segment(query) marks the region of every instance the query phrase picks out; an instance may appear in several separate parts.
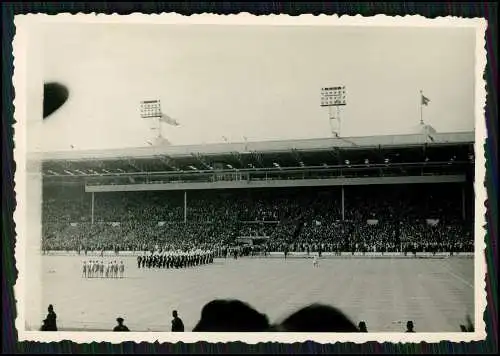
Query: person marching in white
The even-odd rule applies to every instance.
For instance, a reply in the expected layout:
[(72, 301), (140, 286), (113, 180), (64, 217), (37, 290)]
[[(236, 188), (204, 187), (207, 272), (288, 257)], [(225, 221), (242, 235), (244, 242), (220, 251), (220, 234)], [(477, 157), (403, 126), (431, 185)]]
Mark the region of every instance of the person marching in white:
[(315, 268), (319, 267), (319, 260), (317, 255), (316, 254), (313, 258), (313, 267)]
[(124, 273), (125, 267), (123, 263), (123, 261), (120, 262), (119, 270), (120, 274), (120, 278), (123, 278), (124, 277)]

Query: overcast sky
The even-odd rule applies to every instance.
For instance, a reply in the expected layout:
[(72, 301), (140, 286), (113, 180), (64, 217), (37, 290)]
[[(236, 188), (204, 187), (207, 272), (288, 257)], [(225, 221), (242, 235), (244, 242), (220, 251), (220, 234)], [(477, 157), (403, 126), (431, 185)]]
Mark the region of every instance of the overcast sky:
[(43, 123), (43, 149), (49, 151), (75, 149), (97, 149), (144, 146), (155, 134), (149, 122), (139, 117), (140, 100), (160, 99), (164, 112), (181, 123), (179, 127), (164, 126), (163, 134), (175, 145), (223, 142), (223, 135), (231, 141), (293, 139), (331, 136), (327, 109), (320, 107), (320, 89), (325, 86), (346, 85), (348, 105), (342, 110), (342, 136), (355, 136), (416, 133), (420, 119), (420, 88), (431, 101), (424, 109), (424, 120), (439, 132), (470, 131), (474, 129), (474, 65), (475, 35), (472, 29), (405, 28), (303, 27), (176, 25), (52, 24), (44, 32), (43, 53), (43, 77), (46, 82), (55, 81), (65, 84), (71, 93), (68, 102)]

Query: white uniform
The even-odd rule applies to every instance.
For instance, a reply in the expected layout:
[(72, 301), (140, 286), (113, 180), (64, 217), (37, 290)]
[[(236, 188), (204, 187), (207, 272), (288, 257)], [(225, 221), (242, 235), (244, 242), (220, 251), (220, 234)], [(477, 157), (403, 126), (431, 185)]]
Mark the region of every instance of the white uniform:
[(319, 261), (317, 256), (314, 256), (313, 261), (313, 267), (319, 267)]

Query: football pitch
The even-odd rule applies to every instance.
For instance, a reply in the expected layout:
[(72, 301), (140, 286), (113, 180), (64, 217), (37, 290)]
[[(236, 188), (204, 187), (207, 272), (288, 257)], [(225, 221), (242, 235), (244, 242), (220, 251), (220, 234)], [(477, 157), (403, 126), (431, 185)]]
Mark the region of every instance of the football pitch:
[(474, 263), (472, 258), (457, 257), (433, 259), (391, 258), (332, 258), (320, 260), (320, 268), (313, 268), (312, 259), (296, 258), (262, 258), (216, 259), (214, 264), (185, 269), (138, 269), (135, 257), (104, 257), (105, 261), (111, 260), (124, 261), (126, 267), (124, 279), (82, 278), (82, 261), (94, 258), (79, 256), (42, 256), (42, 294), (43, 315), (28, 319), (30, 328), (38, 329), (49, 304), (53, 304), (58, 317), (59, 330), (110, 331), (116, 324), (115, 319), (121, 315), (131, 331), (170, 331), (172, 310), (177, 310), (186, 327), (186, 331), (191, 331), (199, 319), (202, 307), (208, 302), (217, 298), (241, 299), (268, 316), (272, 323), (278, 322), (300, 308), (315, 302), (334, 306), (345, 312), (354, 323), (365, 320), (369, 331), (379, 332), (404, 331), (406, 320), (413, 320), (416, 332), (456, 332), (468, 313), (474, 319)]

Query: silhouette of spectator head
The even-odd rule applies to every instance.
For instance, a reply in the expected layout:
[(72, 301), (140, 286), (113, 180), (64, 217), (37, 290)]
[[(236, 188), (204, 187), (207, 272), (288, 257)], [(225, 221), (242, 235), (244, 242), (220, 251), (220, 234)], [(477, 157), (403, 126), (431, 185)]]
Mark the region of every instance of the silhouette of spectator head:
[(407, 327), (407, 331), (405, 332), (414, 332), (414, 325), (413, 321), (409, 320), (411, 321), (408, 321), (406, 327)]
[(474, 332), (474, 325), (470, 316), (470, 315), (467, 314), (466, 317), (466, 325), (462, 324), (460, 326), (461, 331), (464, 332)]
[(294, 313), (282, 322), (275, 330), (279, 331), (298, 332), (359, 332), (358, 328), (339, 310), (330, 306), (316, 304), (312, 304)]
[(172, 316), (175, 318), (179, 317), (178, 316), (178, 314), (177, 310), (175, 310), (172, 312)]
[(269, 327), (269, 322), (267, 316), (260, 313), (247, 304), (237, 300), (215, 300), (206, 304), (203, 308), (201, 314), (201, 318), (193, 330), (195, 332), (257, 332), (266, 331)]
[(121, 332), (123, 331), (128, 332), (129, 330), (127, 326), (123, 325), (124, 319), (120, 317), (119, 316), (116, 320), (118, 323), (118, 325), (112, 330), (116, 332)]
[(53, 305), (51, 303), (48, 307), (48, 311), (49, 313), (54, 311)]
[(362, 322), (359, 322), (358, 327), (360, 332), (368, 332), (367, 329), (366, 323), (364, 321), (360, 321)]

